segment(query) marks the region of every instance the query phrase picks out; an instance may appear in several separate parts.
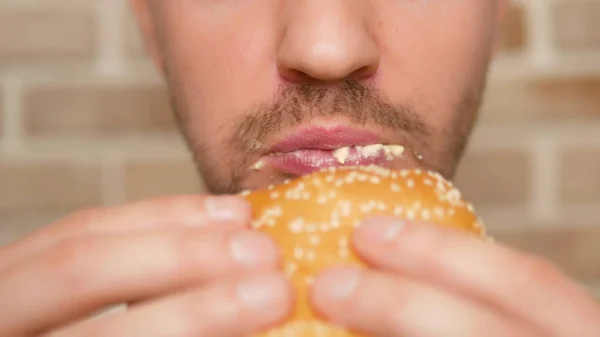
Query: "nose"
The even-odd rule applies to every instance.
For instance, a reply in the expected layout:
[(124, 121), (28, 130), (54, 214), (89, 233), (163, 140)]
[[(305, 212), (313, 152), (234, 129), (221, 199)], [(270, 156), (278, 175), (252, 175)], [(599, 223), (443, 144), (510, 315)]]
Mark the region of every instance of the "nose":
[(277, 64), (280, 75), (285, 79), (292, 82), (332, 82), (348, 79), (359, 80), (367, 78), (374, 74), (379, 66), (380, 56), (379, 49), (373, 34), (369, 27), (368, 1), (356, 0), (293, 0), (287, 2), (283, 17), (284, 30), (278, 47)]

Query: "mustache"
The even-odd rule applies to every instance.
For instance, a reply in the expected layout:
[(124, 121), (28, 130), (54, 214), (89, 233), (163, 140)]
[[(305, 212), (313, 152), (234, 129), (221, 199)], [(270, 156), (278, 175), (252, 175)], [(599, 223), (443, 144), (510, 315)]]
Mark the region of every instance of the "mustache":
[(261, 144), (267, 139), (282, 130), (287, 129), (319, 117), (345, 117), (352, 123), (356, 125), (373, 125), (396, 131), (409, 133), (415, 136), (424, 136), (428, 135), (426, 124), (408, 103), (400, 104), (393, 104), (375, 87), (352, 80), (346, 80), (335, 86), (317, 86), (305, 83), (287, 86), (280, 89), (274, 102), (257, 106), (254, 113), (248, 114), (236, 122), (233, 135), (229, 142), (232, 147), (245, 152), (256, 150), (256, 144)]

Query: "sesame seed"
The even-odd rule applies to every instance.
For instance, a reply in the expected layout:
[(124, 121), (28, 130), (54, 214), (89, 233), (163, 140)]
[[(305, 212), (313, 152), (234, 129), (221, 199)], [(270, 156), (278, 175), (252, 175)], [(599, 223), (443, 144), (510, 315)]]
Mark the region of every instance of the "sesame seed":
[(321, 240), (319, 236), (314, 234), (309, 236), (309, 243), (313, 245), (318, 245)]
[(352, 205), (351, 204), (349, 201), (340, 201), (339, 204), (339, 206), (341, 209), (342, 216), (346, 217), (350, 216), (351, 212)]
[(434, 209), (434, 211), (435, 215), (441, 218), (443, 218), (445, 213), (444, 209), (442, 207), (438, 206)]
[(339, 243), (340, 247), (348, 247), (348, 239), (346, 237), (342, 237), (339, 239)]
[(304, 219), (300, 217), (298, 217), (291, 221), (289, 225), (289, 229), (294, 233), (301, 233), (304, 226)]
[(302, 248), (298, 247), (297, 247), (295, 248), (294, 249), (294, 258), (298, 260), (299, 260), (304, 256), (304, 252)]
[(288, 277), (292, 276), (297, 270), (298, 267), (296, 263), (292, 262), (288, 262), (285, 266), (285, 272)]
[(415, 181), (411, 179), (408, 179), (407, 182), (406, 181), (408, 187), (410, 188), (414, 188), (415, 186)]

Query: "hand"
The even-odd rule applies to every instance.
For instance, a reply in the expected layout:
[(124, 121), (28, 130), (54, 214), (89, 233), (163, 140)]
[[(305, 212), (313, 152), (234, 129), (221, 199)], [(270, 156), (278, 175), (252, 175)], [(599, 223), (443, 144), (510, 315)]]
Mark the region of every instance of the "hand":
[(315, 306), (325, 317), (338, 324), (371, 336), (450, 337), (600, 337), (600, 307), (577, 284), (561, 274), (557, 268), (539, 258), (445, 228), (424, 224), (403, 223), (389, 219), (372, 219), (358, 229), (353, 241), (354, 249), (372, 267), (367, 269), (337, 268), (327, 270), (318, 278), (311, 296)]
[[(275, 244), (262, 234), (247, 230), (250, 216), (249, 205), (231, 197), (182, 196), (149, 201), (107, 209), (83, 211), (42, 229), (0, 250), (0, 336), (23, 337), (46, 335), (59, 337), (124, 336), (132, 337), (173, 336), (244, 336), (283, 320), (291, 306), (291, 290), (284, 276), (278, 272), (279, 259)], [(134, 302), (127, 311), (85, 320), (87, 316), (111, 305)]]

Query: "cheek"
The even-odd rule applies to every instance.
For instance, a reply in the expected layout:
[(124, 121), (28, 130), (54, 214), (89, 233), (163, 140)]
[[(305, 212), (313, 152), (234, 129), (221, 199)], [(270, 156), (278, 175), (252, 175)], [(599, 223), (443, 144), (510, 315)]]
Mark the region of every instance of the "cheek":
[(412, 103), (417, 111), (434, 127), (447, 126), (457, 112), (456, 108), (473, 88), (479, 85), (488, 63), (488, 56), (492, 46), (494, 12), (491, 0), (447, 0), (445, 1), (427, 1), (420, 5), (406, 6), (402, 18), (394, 21), (390, 18), (385, 19), (393, 24), (386, 30), (384, 59), (382, 63), (382, 78), (391, 97), (398, 97)]
[(245, 109), (257, 103), (271, 98), (269, 78), (265, 75), (272, 71), (273, 62), (269, 62), (268, 56), (271, 50), (270, 23), (259, 15), (265, 16), (264, 11), (256, 13), (251, 9), (240, 15), (233, 7), (221, 16), (210, 11), (199, 11), (189, 10), (171, 14), (173, 18), (165, 30), (164, 49), (166, 56), (168, 73), (179, 108), (179, 113), (184, 115), (188, 123), (187, 128), (199, 140), (209, 142), (218, 142), (220, 130), (228, 130), (232, 122), (245, 113)]

